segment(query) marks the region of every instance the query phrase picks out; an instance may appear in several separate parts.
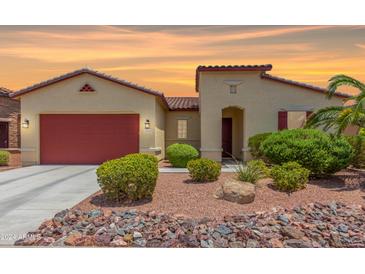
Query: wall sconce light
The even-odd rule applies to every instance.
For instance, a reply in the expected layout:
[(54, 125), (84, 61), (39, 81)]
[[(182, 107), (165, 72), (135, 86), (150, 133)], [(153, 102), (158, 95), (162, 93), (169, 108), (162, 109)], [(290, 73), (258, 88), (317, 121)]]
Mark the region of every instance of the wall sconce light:
[(145, 125), (145, 129), (150, 129), (150, 123), (149, 119), (146, 119)]
[(22, 122), (22, 128), (29, 128), (29, 121), (30, 120), (26, 119)]

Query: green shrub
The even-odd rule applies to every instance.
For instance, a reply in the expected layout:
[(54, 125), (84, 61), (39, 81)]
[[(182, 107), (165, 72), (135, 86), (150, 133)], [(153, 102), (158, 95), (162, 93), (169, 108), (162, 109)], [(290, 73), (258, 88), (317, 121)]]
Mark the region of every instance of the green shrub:
[(252, 160), (247, 162), (247, 166), (252, 169), (256, 169), (260, 174), (260, 179), (270, 177), (270, 170), (267, 166), (263, 160)]
[(255, 167), (245, 166), (241, 164), (236, 168), (236, 171), (237, 179), (244, 182), (249, 182), (253, 184), (256, 184), (257, 181), (262, 178), (263, 175), (261, 171)]
[(250, 137), (248, 141), (248, 145), (250, 149), (250, 152), (253, 157), (257, 159), (261, 158), (264, 156), (260, 150), (261, 143), (268, 137), (272, 134), (270, 131), (269, 133), (265, 133), (257, 134), (253, 136)]
[(191, 160), (188, 162), (187, 167), (189, 171), (189, 173), (193, 181), (198, 182), (207, 182), (216, 181), (218, 178), (221, 172), (221, 165), (218, 163), (214, 161), (209, 159), (201, 158), (202, 159), (197, 159)]
[(365, 136), (357, 135), (359, 136), (346, 136), (347, 141), (349, 142), (352, 147), (354, 151), (354, 155), (351, 162), (352, 165), (357, 168), (365, 168)]
[(198, 152), (195, 148), (190, 145), (186, 144), (181, 144), (177, 143), (169, 146), (167, 148), (166, 152), (167, 158), (174, 167), (178, 167), (185, 168), (190, 160), (196, 159), (200, 156)]
[(351, 145), (342, 137), (333, 137), (321, 131), (313, 129), (295, 129), (291, 130), (286, 130), (274, 133), (267, 138), (260, 146), (260, 151), (274, 164), (281, 164), (292, 161), (296, 162), (310, 170), (313, 175), (331, 174), (345, 168), (349, 165), (353, 155), (353, 151)]
[(106, 197), (110, 199), (119, 201), (126, 198), (132, 200), (139, 200), (139, 199), (151, 197), (155, 188), (158, 175), (158, 171), (157, 160), (154, 156), (145, 154), (131, 154), (121, 158), (108, 161), (103, 163), (96, 171), (98, 183)]
[(365, 136), (365, 128), (360, 128), (359, 133), (360, 136)]
[(278, 190), (283, 191), (292, 192), (306, 187), (306, 186), (310, 172), (308, 169), (304, 168), (296, 162), (287, 162), (280, 166), (274, 166), (271, 170), (271, 175), (274, 181), (274, 185)]
[(8, 165), (10, 154), (8, 151), (0, 151), (0, 166), (4, 166)]

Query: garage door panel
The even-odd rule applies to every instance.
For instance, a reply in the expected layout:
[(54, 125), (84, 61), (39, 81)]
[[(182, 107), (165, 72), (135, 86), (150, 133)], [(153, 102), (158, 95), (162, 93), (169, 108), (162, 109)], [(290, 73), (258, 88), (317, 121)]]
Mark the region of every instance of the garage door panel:
[(130, 153), (135, 153), (139, 151), (139, 114), (42, 114), (40, 117), (40, 142), (41, 164), (98, 164), (107, 160), (117, 158)]

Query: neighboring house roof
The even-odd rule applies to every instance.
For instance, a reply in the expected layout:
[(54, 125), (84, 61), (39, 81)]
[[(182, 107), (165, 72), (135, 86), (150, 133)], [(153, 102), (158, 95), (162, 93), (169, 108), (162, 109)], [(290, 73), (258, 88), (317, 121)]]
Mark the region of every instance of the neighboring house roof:
[(193, 110), (199, 110), (199, 98), (197, 97), (166, 97), (170, 110), (176, 111)]
[[(264, 72), (261, 76), (261, 78), (276, 81), (282, 83), (300, 87), (305, 88), (310, 90), (319, 92), (324, 93), (328, 93), (328, 90), (324, 88), (319, 87), (312, 85), (291, 80), (275, 76), (265, 73)], [(352, 97), (349, 95), (341, 92), (337, 92), (333, 95), (335, 96), (343, 98), (347, 98)]]
[(120, 79), (110, 75), (105, 74), (95, 70), (88, 68), (81, 68), (83, 69), (76, 70), (72, 72), (68, 73), (62, 75), (36, 84), (17, 91), (12, 93), (10, 97), (15, 97), (31, 92), (50, 85), (84, 74), (89, 74), (98, 77), (102, 79), (108, 80), (118, 84), (138, 90), (146, 93), (160, 97), (164, 104), (168, 107), (166, 99), (163, 93), (129, 82), (125, 80)]
[(199, 84), (200, 72), (205, 71), (259, 71), (263, 72), (272, 70), (272, 65), (270, 64), (266, 64), (264, 65), (238, 65), (218, 66), (198, 66), (196, 70), (196, 92), (199, 92)]
[(12, 92), (12, 91), (6, 88), (2, 87), (0, 87), (0, 96), (2, 96), (9, 97)]

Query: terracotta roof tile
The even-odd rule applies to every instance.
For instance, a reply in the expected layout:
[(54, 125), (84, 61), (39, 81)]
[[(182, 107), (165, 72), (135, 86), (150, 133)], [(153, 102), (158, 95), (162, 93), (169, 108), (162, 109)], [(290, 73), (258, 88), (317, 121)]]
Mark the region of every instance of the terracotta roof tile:
[(272, 70), (272, 65), (270, 64), (265, 64), (263, 65), (225, 65), (217, 66), (219, 65), (213, 66), (198, 66), (196, 70), (196, 91), (199, 92), (199, 82), (200, 72), (205, 71), (259, 71), (263, 72)]
[[(264, 79), (272, 80), (275, 81), (283, 83), (300, 87), (308, 89), (319, 92), (326, 93), (328, 92), (328, 90), (324, 88), (319, 87), (305, 83), (303, 83), (287, 79), (275, 76), (268, 74), (264, 73), (260, 76)], [(334, 96), (345, 98), (347, 98), (351, 97), (350, 95), (340, 92), (336, 92)]]
[(6, 88), (2, 87), (0, 87), (0, 96), (2, 96), (9, 97), (12, 92), (12, 91)]
[(170, 110), (176, 110), (174, 111), (183, 110), (199, 110), (199, 98), (197, 97), (166, 97)]

